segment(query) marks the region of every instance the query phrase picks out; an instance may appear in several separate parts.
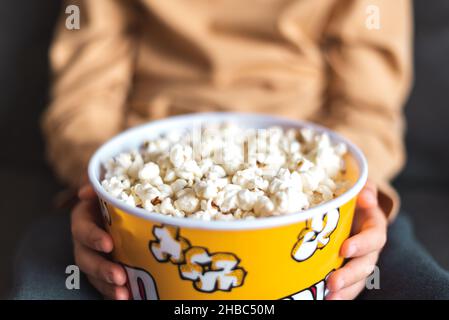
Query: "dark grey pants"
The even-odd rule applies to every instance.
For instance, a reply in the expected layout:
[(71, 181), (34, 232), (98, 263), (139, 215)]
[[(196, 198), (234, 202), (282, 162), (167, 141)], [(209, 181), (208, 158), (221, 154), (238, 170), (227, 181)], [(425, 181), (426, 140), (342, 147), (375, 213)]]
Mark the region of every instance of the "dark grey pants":
[[(80, 290), (67, 290), (65, 285), (66, 277), (65, 270), (68, 265), (74, 264), (71, 247), (69, 217), (60, 215), (44, 220), (33, 228), (22, 242), (19, 249), (15, 263), (15, 276), (11, 299), (101, 299), (100, 295), (92, 288), (84, 277), (81, 278)], [(418, 242), (413, 234), (412, 226), (406, 215), (402, 213), (390, 227), (388, 234), (388, 242), (382, 253), (378, 264), (380, 272), (380, 289), (366, 290), (360, 295), (359, 299), (449, 299), (449, 272), (442, 269)]]

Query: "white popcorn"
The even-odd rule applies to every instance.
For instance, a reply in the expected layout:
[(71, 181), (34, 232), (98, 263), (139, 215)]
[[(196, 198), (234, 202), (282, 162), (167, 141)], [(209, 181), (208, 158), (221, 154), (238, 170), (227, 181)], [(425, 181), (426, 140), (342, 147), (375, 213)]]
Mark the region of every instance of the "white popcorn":
[(192, 189), (188, 188), (181, 191), (182, 193), (178, 195), (178, 199), (174, 202), (175, 207), (179, 210), (188, 213), (192, 213), (196, 211), (199, 207), (199, 200), (196, 196), (194, 191)]
[(168, 151), (170, 147), (170, 141), (166, 139), (161, 138), (161, 139), (154, 140), (149, 142), (147, 146), (145, 151), (150, 155), (155, 155), (163, 153), (168, 152)]
[(229, 184), (229, 179), (227, 178), (219, 178), (221, 179), (212, 180), (217, 187), (217, 188), (221, 190), (222, 189), (227, 185)]
[(210, 124), (201, 131), (199, 137), (187, 131), (173, 131), (161, 137), (146, 141), (140, 149), (122, 153), (107, 161), (104, 166), (105, 171), (102, 185), (108, 193), (131, 206), (140, 207), (148, 211), (176, 217), (185, 217), (207, 221), (218, 220), (230, 221), (296, 213), (333, 199), (347, 188), (347, 183), (343, 181), (345, 166), (343, 158), (347, 152), (347, 146), (342, 143), (334, 144), (328, 135), (319, 133), (309, 128), (285, 130), (279, 127), (272, 127), (265, 130), (244, 129), (232, 124)]
[(238, 190), (234, 189), (230, 189), (232, 190), (228, 190), (224, 191), (223, 201), (221, 202), (220, 206), (220, 210), (225, 213), (231, 212), (236, 209), (238, 208), (238, 201), (237, 196)]
[(303, 188), (305, 192), (312, 192), (316, 190), (321, 182), (326, 178), (326, 174), (323, 168), (315, 166), (308, 171), (303, 173), (301, 173), (302, 182), (303, 184)]
[(200, 198), (206, 199), (210, 199), (216, 197), (218, 192), (217, 186), (212, 182), (208, 181), (197, 181), (199, 182), (195, 183), (194, 188), (196, 195)]
[(173, 192), (176, 193), (184, 189), (184, 187), (188, 184), (186, 180), (180, 179), (178, 179), (170, 185)]
[(198, 211), (188, 216), (190, 218), (202, 220), (209, 221), (213, 218), (213, 214), (212, 216), (209, 212), (202, 211)]
[(152, 201), (157, 198), (163, 198), (163, 195), (158, 188), (155, 187), (150, 184), (146, 184), (142, 185), (143, 184), (139, 184), (133, 187), (132, 189), (133, 191), (142, 201), (143, 202), (147, 200)]
[(221, 220), (226, 221), (235, 220), (235, 216), (232, 214), (224, 214), (220, 213), (214, 216), (215, 219), (213, 220)]
[(250, 190), (257, 189), (265, 190), (268, 188), (269, 182), (262, 178), (262, 170), (256, 167), (246, 169), (235, 172), (237, 173), (232, 177), (232, 182)]
[(115, 177), (111, 177), (110, 179), (102, 181), (102, 185), (108, 193), (110, 193), (112, 196), (117, 197), (125, 190), (129, 188), (130, 188), (131, 184), (128, 178), (124, 176), (117, 176)]
[(173, 193), (173, 191), (170, 185), (164, 184), (159, 184), (161, 185), (157, 185), (157, 188), (160, 192), (162, 197), (163, 196), (164, 198), (168, 197), (171, 197)]
[(198, 165), (199, 165), (202, 175), (204, 175), (209, 172), (209, 171), (212, 167), (214, 164), (214, 162), (209, 158), (205, 158), (200, 161)]
[(246, 189), (243, 189), (237, 193), (238, 202), (240, 208), (246, 211), (249, 211), (253, 209), (256, 202), (258, 198), (258, 194), (255, 192), (250, 191)]
[(322, 198), (324, 201), (328, 201), (332, 199), (333, 199), (334, 195), (332, 189), (325, 185), (321, 185), (317, 188), (316, 193), (317, 191), (320, 195), (321, 193)]
[(156, 211), (156, 207), (153, 204), (151, 200), (144, 200), (142, 205), (144, 209), (150, 212), (152, 212)]
[(266, 216), (273, 215), (274, 211), (275, 208), (273, 203), (268, 197), (264, 196), (259, 196), (254, 206), (254, 211), (258, 216), (262, 217)]
[(215, 179), (222, 178), (226, 176), (226, 172), (224, 168), (219, 165), (212, 165), (206, 175), (210, 179)]
[(171, 182), (175, 181), (177, 177), (176, 174), (175, 170), (171, 169), (168, 169), (165, 174), (164, 179), (165, 182)]
[(277, 210), (280, 214), (286, 214), (298, 212), (309, 207), (309, 202), (307, 196), (303, 193), (291, 188), (286, 189), (286, 190), (275, 193), (273, 197), (274, 202), (276, 206)]
[(157, 176), (155, 177), (148, 181), (148, 182), (154, 186), (159, 186), (163, 184), (164, 184), (164, 183), (161, 177), (159, 176)]
[(149, 163), (146, 163), (140, 171), (139, 170), (138, 176), (140, 180), (147, 181), (151, 180), (157, 177), (159, 177), (160, 170), (158, 165), (152, 162), (147, 162)]
[(136, 206), (136, 203), (134, 197), (131, 195), (126, 194), (128, 193), (122, 192), (116, 197), (120, 200), (124, 202), (128, 205), (132, 206)]
[(143, 159), (141, 155), (135, 151), (133, 151), (131, 155), (131, 163), (129, 167), (128, 166), (127, 174), (132, 178), (137, 178), (139, 172), (142, 168), (144, 164), (144, 163)]
[(186, 180), (192, 180), (196, 177), (202, 177), (202, 172), (200, 168), (197, 163), (193, 160), (187, 160), (178, 167), (175, 171), (178, 177), (183, 179)]
[(173, 205), (172, 200), (168, 198), (165, 198), (160, 205), (159, 209), (161, 213), (166, 214), (177, 216), (181, 215), (181, 211), (177, 210)]
[(170, 153), (170, 160), (173, 165), (177, 168), (181, 166), (186, 161), (191, 159), (193, 151), (191, 147), (187, 145), (176, 144), (171, 148)]

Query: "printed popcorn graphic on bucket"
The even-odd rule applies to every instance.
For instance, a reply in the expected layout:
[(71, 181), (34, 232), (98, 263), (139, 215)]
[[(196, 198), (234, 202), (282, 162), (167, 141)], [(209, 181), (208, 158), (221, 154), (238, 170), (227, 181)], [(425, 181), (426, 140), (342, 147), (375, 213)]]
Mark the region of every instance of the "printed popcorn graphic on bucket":
[(321, 215), (318, 215), (306, 222), (306, 227), (300, 233), (297, 241), (292, 250), (292, 255), (293, 259), (299, 262), (307, 260), (315, 253), (317, 249), (322, 249), (330, 242), (330, 236), (336, 228), (340, 217), (339, 209), (337, 208)]
[(217, 291), (230, 291), (234, 288), (242, 286), (247, 273), (242, 267), (239, 267), (240, 260), (235, 254), (223, 252), (211, 253), (205, 247), (191, 246), (189, 241), (179, 235), (179, 228), (161, 225), (163, 226), (154, 226), (153, 231), (156, 240), (151, 240), (149, 244), (150, 250), (157, 261), (162, 262), (170, 262), (178, 267), (181, 279), (192, 281), (195, 289), (199, 291), (209, 293)]
[(165, 262), (169, 261), (174, 264), (181, 264), (185, 262), (184, 252), (191, 247), (189, 241), (184, 238), (179, 236), (179, 229), (174, 227), (161, 227), (155, 226), (153, 229), (153, 234), (157, 240), (151, 240), (149, 246), (151, 251), (156, 259), (160, 262)]
[(242, 268), (237, 267), (240, 261), (234, 254), (228, 253), (219, 253), (209, 254), (206, 248), (198, 247), (191, 247), (186, 253), (186, 259), (187, 263), (179, 267), (181, 277), (184, 279), (192, 280), (196, 289), (205, 292), (212, 292), (218, 290), (229, 291), (233, 288), (238, 287), (243, 285), (243, 281), (246, 275), (246, 271)]

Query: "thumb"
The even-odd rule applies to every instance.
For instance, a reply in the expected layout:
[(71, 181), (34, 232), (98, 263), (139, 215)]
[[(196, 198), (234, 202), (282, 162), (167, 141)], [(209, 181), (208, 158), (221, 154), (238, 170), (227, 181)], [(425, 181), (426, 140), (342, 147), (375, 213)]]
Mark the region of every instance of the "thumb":
[(369, 209), (374, 208), (378, 206), (377, 193), (377, 188), (375, 184), (371, 181), (367, 181), (366, 185), (364, 187), (361, 191), (358, 197), (357, 202), (358, 207), (364, 209)]

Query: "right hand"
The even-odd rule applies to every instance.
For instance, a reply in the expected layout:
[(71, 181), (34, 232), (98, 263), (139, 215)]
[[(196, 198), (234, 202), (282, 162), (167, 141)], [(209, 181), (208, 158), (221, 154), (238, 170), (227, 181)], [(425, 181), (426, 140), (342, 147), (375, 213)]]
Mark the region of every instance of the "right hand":
[(127, 300), (129, 297), (129, 292), (125, 285), (127, 277), (125, 271), (122, 266), (105, 258), (105, 254), (110, 253), (113, 249), (113, 241), (110, 235), (102, 228), (101, 215), (97, 197), (91, 185), (87, 184), (80, 188), (78, 194), (80, 201), (72, 210), (71, 229), (73, 238), (75, 262), (87, 276), (92, 285), (108, 299)]

